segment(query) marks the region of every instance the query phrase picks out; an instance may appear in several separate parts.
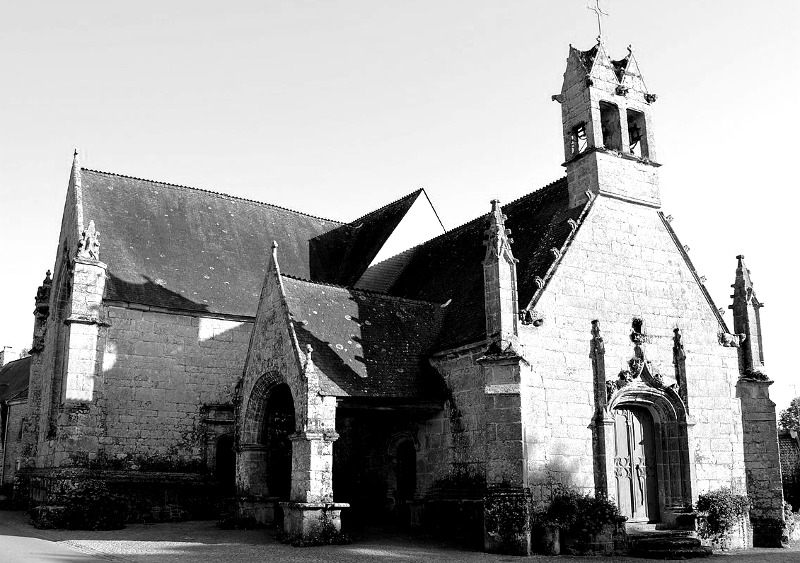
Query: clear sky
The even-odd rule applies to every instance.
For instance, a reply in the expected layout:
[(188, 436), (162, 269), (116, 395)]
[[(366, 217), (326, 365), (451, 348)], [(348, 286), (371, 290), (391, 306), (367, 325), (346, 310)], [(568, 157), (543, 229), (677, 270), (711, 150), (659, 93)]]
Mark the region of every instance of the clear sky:
[[(583, 0), (273, 0), (214, 2), (196, 0), (6, 2), (0, 10), (0, 249), (0, 345), (30, 346), (34, 292), (54, 259), (73, 148), (80, 148), (85, 167), (187, 185), (265, 201), (345, 221), (424, 186), (448, 229), (486, 212), (491, 198), (509, 201), (563, 176), (560, 107), (549, 97), (559, 91), (569, 43), (586, 50), (594, 44), (598, 24)], [(800, 391), (791, 326), (800, 317), (795, 285), (795, 213), (798, 206), (797, 142), (800, 75), (796, 68), (800, 4), (797, 0), (652, 2), (607, 0), (604, 30), (612, 57), (621, 58), (632, 43), (649, 89), (659, 96), (654, 112), (664, 211), (675, 216), (674, 226), (718, 306), (728, 308), (737, 254), (744, 254), (761, 301), (767, 372), (776, 381), (771, 395), (781, 409)]]

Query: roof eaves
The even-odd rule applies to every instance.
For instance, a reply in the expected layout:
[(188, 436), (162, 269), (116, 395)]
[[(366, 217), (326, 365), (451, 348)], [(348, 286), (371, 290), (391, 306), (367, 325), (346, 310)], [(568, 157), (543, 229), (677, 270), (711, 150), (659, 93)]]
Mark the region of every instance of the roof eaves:
[(220, 192), (154, 180), (150, 179), (103, 171), (85, 168), (81, 168), (81, 171), (128, 179), (156, 184), (162, 186), (184, 190), (188, 190), (213, 195), (222, 198), (256, 204), (257, 205), (278, 209), (306, 217), (326, 221), (340, 225), (346, 225), (346, 223), (339, 221), (309, 214), (274, 204), (231, 195)]

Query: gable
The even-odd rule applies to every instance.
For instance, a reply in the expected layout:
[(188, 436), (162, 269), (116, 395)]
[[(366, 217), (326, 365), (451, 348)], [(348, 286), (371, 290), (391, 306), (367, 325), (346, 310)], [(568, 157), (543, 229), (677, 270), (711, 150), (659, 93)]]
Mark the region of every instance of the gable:
[(396, 228), (406, 222), (409, 211), (416, 206), (422, 190), (417, 190), (410, 194), (311, 240), (310, 245), (310, 252), (312, 256), (310, 275), (305, 276), (287, 272), (290, 275), (322, 282), (345, 286), (353, 286), (371, 263), (375, 261), (376, 256), (383, 253)]
[(426, 194), (423, 190), (419, 190), (416, 199), (397, 227), (393, 230), (383, 246), (373, 260), (370, 266), (377, 264), (438, 236), (446, 232)]
[[(446, 304), (443, 328), (435, 345), (435, 349), (444, 349), (486, 339), (482, 263), (484, 259), (487, 217), (483, 216), (415, 248), (409, 261), (389, 291), (393, 295)], [(511, 231), (512, 251), (517, 261), (519, 304), (529, 303), (538, 287), (537, 278), (543, 277), (557, 256), (551, 249), (560, 249), (572, 231), (570, 220), (576, 220), (584, 209), (583, 205), (570, 209), (566, 177), (502, 207), (503, 213), (507, 216), (506, 225)]]
[(530, 306), (549, 319), (539, 331), (546, 334), (553, 322), (560, 328), (573, 323), (583, 327), (587, 335), (594, 319), (600, 320), (605, 344), (607, 366), (625, 365), (630, 356), (630, 333), (633, 318), (642, 318), (646, 324), (652, 357), (662, 369), (672, 365), (674, 329), (679, 327), (684, 335), (684, 341), (696, 346), (698, 342), (715, 350), (719, 349), (718, 336), (720, 332), (727, 332), (727, 328), (676, 238), (658, 212), (648, 207), (634, 205), (611, 198), (598, 196), (584, 218), (574, 238)]

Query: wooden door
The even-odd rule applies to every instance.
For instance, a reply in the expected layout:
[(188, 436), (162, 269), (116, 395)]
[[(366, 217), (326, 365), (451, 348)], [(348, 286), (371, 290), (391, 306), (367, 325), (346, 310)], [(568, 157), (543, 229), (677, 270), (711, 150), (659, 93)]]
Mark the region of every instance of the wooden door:
[(632, 521), (658, 521), (658, 504), (654, 441), (653, 434), (653, 422), (649, 412), (644, 409), (624, 407), (614, 410), (615, 446), (615, 455), (614, 459), (618, 506), (622, 515), (626, 516)]

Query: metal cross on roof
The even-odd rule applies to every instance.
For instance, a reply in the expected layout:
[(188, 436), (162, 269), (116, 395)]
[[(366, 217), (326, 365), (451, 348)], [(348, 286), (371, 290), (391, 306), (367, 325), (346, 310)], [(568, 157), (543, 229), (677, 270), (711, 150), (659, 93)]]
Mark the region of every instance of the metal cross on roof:
[(587, 7), (588, 10), (595, 12), (597, 18), (598, 28), (598, 42), (602, 36), (602, 31), (601, 18), (604, 16), (609, 16), (608, 12), (604, 12), (600, 4), (600, 0), (590, 0), (590, 3)]

